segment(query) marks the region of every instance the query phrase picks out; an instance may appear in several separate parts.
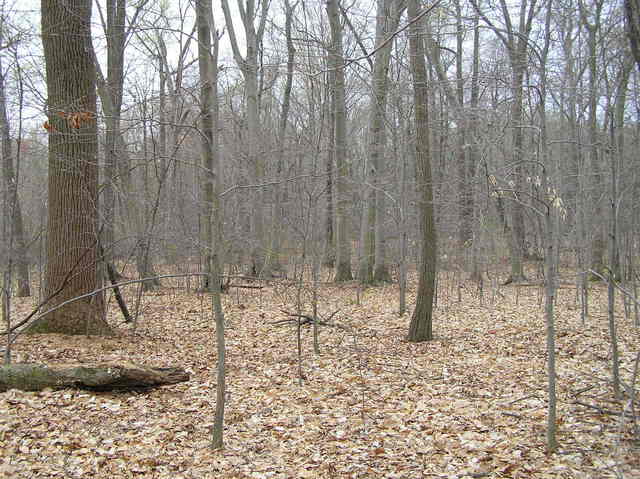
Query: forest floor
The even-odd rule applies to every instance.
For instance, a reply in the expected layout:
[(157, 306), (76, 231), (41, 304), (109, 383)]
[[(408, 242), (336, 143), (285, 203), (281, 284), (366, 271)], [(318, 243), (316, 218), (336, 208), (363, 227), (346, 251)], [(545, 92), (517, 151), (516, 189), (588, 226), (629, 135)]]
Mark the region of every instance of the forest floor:
[[(13, 390), (0, 394), (0, 477), (15, 478), (392, 478), (575, 478), (640, 477), (640, 450), (630, 417), (619, 414), (628, 403), (614, 400), (610, 380), (610, 343), (608, 339), (606, 289), (601, 285), (591, 286), (589, 319), (583, 325), (573, 286), (560, 289), (557, 310), (558, 426), (559, 452), (549, 455), (545, 452), (546, 392), (545, 327), (540, 286), (486, 288), (482, 297), (470, 281), (458, 288), (457, 274), (442, 273), (432, 341), (418, 344), (405, 342), (410, 315), (398, 316), (397, 284), (358, 290), (356, 283), (319, 287), (319, 311), (324, 318), (337, 310), (332, 322), (343, 327), (320, 327), (320, 354), (314, 354), (311, 329), (306, 325), (302, 332), (302, 359), (299, 365), (295, 325), (271, 323), (288, 318), (281, 310), (294, 311), (298, 292), (294, 284), (272, 283), (261, 289), (233, 289), (223, 299), (227, 322), (228, 367), (225, 440), (224, 450), (210, 449), (215, 397), (215, 333), (207, 296), (165, 282), (162, 289), (144, 295), (137, 332), (122, 323), (116, 307), (111, 305), (110, 317), (120, 334), (112, 338), (45, 336), (21, 336), (15, 345), (14, 362), (77, 362), (125, 360), (155, 366), (182, 366), (191, 373), (191, 381), (146, 392), (99, 393), (73, 390), (30, 393)], [(632, 319), (627, 319), (620, 301), (617, 314), (622, 380), (630, 385), (640, 340)], [(26, 314), (34, 300), (15, 300), (14, 322)], [(310, 312), (311, 292), (307, 286), (300, 296), (306, 312)], [(134, 303), (135, 289), (126, 291), (131, 308)], [(408, 303), (411, 308), (415, 287), (413, 283)]]

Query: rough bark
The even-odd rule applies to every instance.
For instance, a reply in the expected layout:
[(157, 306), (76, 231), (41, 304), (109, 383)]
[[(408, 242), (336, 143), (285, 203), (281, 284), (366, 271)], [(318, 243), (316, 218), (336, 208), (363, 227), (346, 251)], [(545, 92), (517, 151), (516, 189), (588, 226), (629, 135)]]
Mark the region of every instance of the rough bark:
[[(44, 297), (48, 299), (47, 309), (72, 298), (94, 291), (99, 284), (98, 268), (97, 213), (98, 187), (96, 104), (96, 74), (91, 51), (91, 0), (43, 0), (41, 16), (48, 99), (47, 106), (49, 141), (47, 261), (44, 282)], [(100, 296), (92, 296), (87, 299), (70, 303), (45, 316), (30, 328), (31, 333), (93, 334), (101, 335), (112, 334), (111, 329), (103, 318), (104, 304)]]
[(126, 363), (68, 364), (50, 365), (23, 363), (0, 366), (0, 392), (4, 392), (10, 389), (16, 389), (26, 391), (40, 391), (47, 388), (56, 389), (75, 388), (101, 391), (145, 389), (188, 381), (190, 376), (183, 368), (173, 367), (161, 368), (144, 366)]

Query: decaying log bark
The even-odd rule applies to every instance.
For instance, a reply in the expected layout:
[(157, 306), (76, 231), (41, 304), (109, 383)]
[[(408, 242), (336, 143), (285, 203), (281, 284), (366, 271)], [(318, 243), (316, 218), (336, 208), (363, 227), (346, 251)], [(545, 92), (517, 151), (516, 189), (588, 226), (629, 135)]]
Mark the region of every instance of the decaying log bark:
[(189, 375), (183, 368), (159, 368), (143, 366), (124, 362), (122, 363), (66, 364), (50, 365), (22, 363), (0, 366), (0, 393), (14, 388), (25, 391), (38, 391), (48, 388), (56, 389), (75, 388), (103, 391), (116, 390), (130, 390), (148, 388), (179, 383), (189, 380)]

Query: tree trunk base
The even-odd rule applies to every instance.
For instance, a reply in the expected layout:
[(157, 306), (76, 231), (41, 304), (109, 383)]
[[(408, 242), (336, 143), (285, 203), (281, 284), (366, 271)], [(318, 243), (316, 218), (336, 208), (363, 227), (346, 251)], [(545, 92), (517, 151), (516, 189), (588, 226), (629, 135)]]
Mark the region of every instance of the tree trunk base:
[(54, 389), (75, 388), (99, 391), (126, 390), (146, 389), (183, 382), (189, 380), (189, 375), (183, 368), (158, 368), (142, 366), (124, 362), (117, 363), (73, 364), (48, 365), (23, 363), (0, 366), (0, 393), (14, 388), (25, 391), (39, 391), (49, 388)]

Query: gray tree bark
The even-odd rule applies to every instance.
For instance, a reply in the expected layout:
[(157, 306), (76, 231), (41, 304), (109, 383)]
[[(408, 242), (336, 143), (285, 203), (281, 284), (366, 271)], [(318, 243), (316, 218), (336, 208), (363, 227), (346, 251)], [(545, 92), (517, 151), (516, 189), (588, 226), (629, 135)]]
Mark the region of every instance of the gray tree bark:
[(388, 41), (388, 36), (397, 29), (401, 13), (404, 9), (401, 0), (377, 0), (375, 56), (373, 64), (373, 75), (371, 89), (369, 135), (369, 157), (367, 169), (368, 185), (365, 214), (362, 219), (365, 223), (363, 238), (363, 252), (360, 265), (359, 276), (361, 282), (368, 283), (391, 280), (386, 259), (386, 241), (384, 228), (385, 204), (385, 193), (382, 188), (386, 136), (385, 119), (389, 84), (388, 75), (389, 65), (393, 43)]
[(3, 178), (5, 183), (5, 197), (4, 202), (6, 210), (5, 214), (10, 226), (10, 232), (8, 236), (9, 246), (8, 250), (9, 262), (15, 265), (17, 284), (14, 296), (21, 297), (31, 296), (29, 265), (21, 204), (18, 194), (18, 188), (16, 170), (14, 166), (15, 157), (13, 151), (9, 120), (7, 115), (6, 98), (6, 88), (2, 65), (0, 63), (0, 141), (1, 145)]
[(212, 51), (212, 29), (213, 21), (211, 0), (198, 0), (196, 6), (198, 41), (198, 55), (200, 75), (200, 93), (203, 167), (205, 176), (205, 200), (208, 207), (207, 226), (209, 245), (209, 286), (211, 293), (211, 304), (216, 326), (217, 360), (216, 405), (214, 424), (212, 431), (212, 447), (218, 449), (223, 447), (223, 433), (226, 381), (225, 358), (225, 331), (224, 316), (221, 300), (221, 259), (223, 234), (222, 229), (222, 213), (220, 205), (220, 191), (219, 172), (220, 164), (217, 127), (218, 120), (217, 79), (217, 63), (218, 41), (216, 36)]
[(331, 46), (329, 50), (329, 66), (333, 71), (334, 78), (333, 93), (335, 100), (334, 118), (335, 122), (335, 145), (334, 150), (336, 169), (336, 194), (337, 198), (336, 207), (337, 232), (336, 239), (336, 260), (334, 281), (338, 282), (352, 280), (351, 259), (351, 250), (348, 211), (349, 198), (348, 191), (348, 173), (349, 169), (346, 160), (346, 115), (345, 92), (345, 80), (342, 35), (342, 26), (340, 20), (340, 13), (339, 0), (328, 0), (326, 5), (331, 31)]
[[(264, 232), (264, 197), (262, 184), (265, 177), (265, 162), (259, 153), (260, 132), (259, 115), (258, 52), (264, 33), (269, 2), (265, 0), (249, 0), (237, 2), (244, 31), (246, 48), (245, 55), (241, 54), (231, 14), (227, 0), (221, 0), (221, 5), (223, 10), (235, 61), (242, 74), (245, 81), (245, 93), (248, 143), (248, 162), (253, 168), (253, 180), (257, 186), (252, 190), (253, 198), (253, 210), (250, 217), (253, 240), (253, 245), (251, 249), (251, 273), (260, 276), (269, 274), (269, 259), (266, 253), (267, 249)], [(260, 9), (260, 17), (256, 14)], [(258, 24), (257, 29), (255, 24), (256, 20)]]
[[(49, 159), (47, 261), (45, 274), (44, 297), (48, 299), (47, 309), (67, 300), (94, 290), (99, 286), (97, 226), (98, 216), (98, 187), (96, 105), (96, 74), (91, 51), (91, 0), (42, 0), (41, 9), (42, 35), (46, 68), (48, 125), (49, 129)], [(104, 319), (104, 304), (98, 295), (87, 299), (70, 303), (47, 315), (30, 327), (31, 333), (93, 334), (100, 335), (112, 334), (112, 330)]]

